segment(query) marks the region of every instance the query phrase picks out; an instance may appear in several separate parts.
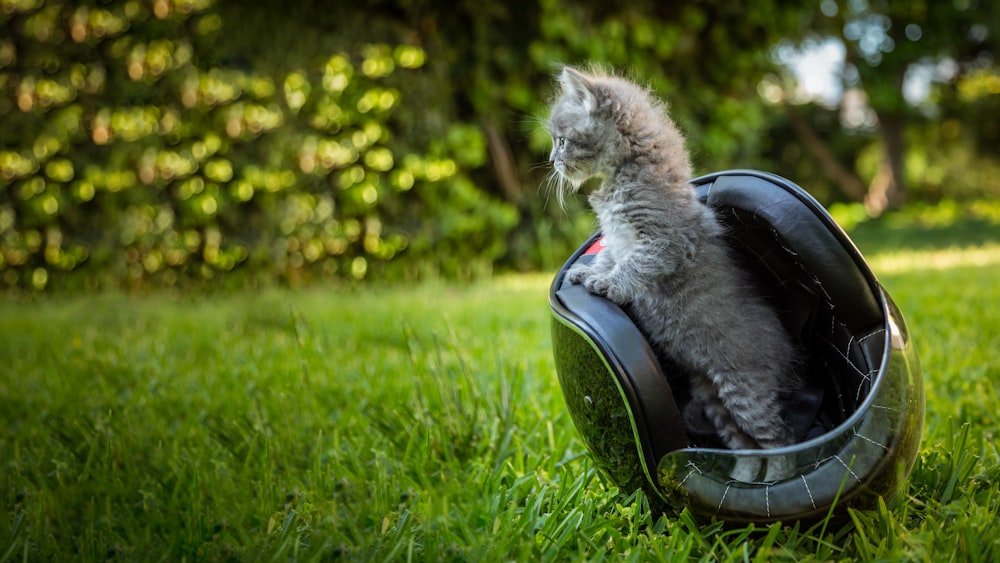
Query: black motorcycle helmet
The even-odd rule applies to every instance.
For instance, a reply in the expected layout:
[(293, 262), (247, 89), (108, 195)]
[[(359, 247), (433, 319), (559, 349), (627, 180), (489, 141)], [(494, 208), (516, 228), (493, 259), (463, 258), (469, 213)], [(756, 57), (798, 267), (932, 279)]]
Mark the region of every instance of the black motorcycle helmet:
[[(551, 285), (552, 343), (559, 381), (572, 419), (599, 469), (625, 492), (643, 488), (654, 507), (688, 507), (694, 514), (739, 523), (822, 519), (835, 508), (872, 508), (879, 496), (889, 501), (909, 474), (918, 452), (924, 420), (924, 399), (920, 366), (902, 315), (849, 238), (815, 199), (787, 179), (756, 171), (724, 171), (692, 180), (700, 199), (714, 209), (725, 226), (732, 251), (780, 313), (785, 326), (808, 356), (800, 372), (806, 384), (788, 392), (786, 417), (796, 432), (797, 444), (775, 450), (728, 450), (707, 429), (685, 428), (680, 413), (687, 398), (687, 379), (675, 365), (661, 365), (631, 319), (615, 304), (565, 280), (566, 271), (578, 261), (591, 261), (602, 248), (600, 233), (594, 235), (564, 264)], [(793, 456), (798, 473), (789, 479), (768, 483), (743, 483), (728, 476), (737, 456), (779, 456)]]

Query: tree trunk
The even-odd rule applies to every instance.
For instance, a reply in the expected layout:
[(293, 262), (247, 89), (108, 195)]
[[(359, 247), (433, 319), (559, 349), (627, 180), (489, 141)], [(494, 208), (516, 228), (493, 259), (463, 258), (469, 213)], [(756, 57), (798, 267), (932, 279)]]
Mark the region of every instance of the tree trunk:
[(884, 158), (879, 170), (870, 184), (864, 201), (866, 209), (871, 216), (878, 216), (888, 210), (900, 208), (905, 199), (905, 129), (906, 121), (902, 116), (881, 112), (878, 116), (885, 150)]
[(854, 171), (841, 164), (826, 142), (816, 133), (805, 119), (789, 104), (784, 105), (792, 128), (809, 151), (819, 164), (824, 174), (832, 181), (849, 197), (857, 201), (863, 201), (866, 196), (867, 190), (863, 182)]
[(482, 126), (487, 142), (487, 146), (495, 177), (506, 200), (519, 206), (524, 199), (512, 150), (496, 123), (490, 119), (484, 119)]

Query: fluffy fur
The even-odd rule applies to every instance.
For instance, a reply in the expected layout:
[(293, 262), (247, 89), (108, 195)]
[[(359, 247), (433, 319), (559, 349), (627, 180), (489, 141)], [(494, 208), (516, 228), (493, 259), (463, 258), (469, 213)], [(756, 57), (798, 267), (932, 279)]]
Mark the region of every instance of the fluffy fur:
[[(588, 197), (608, 245), (591, 265), (576, 264), (568, 273), (569, 280), (622, 306), (646, 335), (658, 356), (672, 360), (690, 375), (691, 400), (683, 411), (688, 426), (707, 419), (727, 446), (733, 449), (765, 449), (791, 445), (794, 436), (782, 417), (779, 393), (794, 384), (795, 350), (776, 313), (752, 287), (747, 275), (735, 264), (722, 237), (723, 230), (711, 209), (697, 200), (688, 179), (692, 172), (683, 136), (667, 114), (665, 106), (643, 88), (624, 78), (564, 68), (558, 77), (561, 92), (553, 104), (547, 126), (553, 140), (552, 161), (560, 202), (564, 193), (577, 193), (589, 178), (600, 178)], [(732, 472), (732, 478), (750, 483), (760, 476), (759, 458), (740, 456)], [(788, 477), (793, 469), (785, 457), (775, 457), (767, 464), (765, 482)]]

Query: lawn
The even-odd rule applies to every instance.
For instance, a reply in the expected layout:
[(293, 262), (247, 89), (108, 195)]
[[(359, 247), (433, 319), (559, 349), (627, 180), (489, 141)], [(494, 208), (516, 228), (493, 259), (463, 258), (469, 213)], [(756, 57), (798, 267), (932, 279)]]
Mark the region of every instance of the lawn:
[(255, 294), (45, 297), (0, 299), (0, 560), (447, 560), (763, 560), (840, 559), (997, 560), (1000, 556), (1000, 456), (994, 438), (1000, 427), (1000, 239), (994, 227), (970, 235), (967, 228), (922, 229), (889, 223), (857, 228), (858, 242), (906, 316), (920, 353), (928, 396), (924, 443), (908, 487), (890, 504), (850, 514), (846, 522), (731, 529), (684, 514), (650, 515), (642, 497), (609, 486), (595, 473), (563, 405), (551, 358), (546, 275), (506, 277), (465, 287), (438, 283), (393, 288), (274, 290)]

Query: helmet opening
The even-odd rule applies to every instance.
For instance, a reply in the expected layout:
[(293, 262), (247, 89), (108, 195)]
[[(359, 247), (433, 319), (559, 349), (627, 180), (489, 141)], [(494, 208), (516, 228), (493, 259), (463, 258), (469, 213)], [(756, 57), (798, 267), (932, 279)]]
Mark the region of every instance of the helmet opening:
[[(772, 192), (762, 206), (755, 198), (747, 197), (748, 180), (743, 177), (737, 187), (732, 176), (718, 179), (704, 195), (726, 228), (725, 236), (735, 260), (750, 274), (755, 286), (775, 308), (789, 334), (804, 354), (804, 363), (797, 369), (803, 387), (787, 390), (783, 403), (786, 407), (785, 417), (793, 429), (798, 442), (815, 438), (833, 430), (857, 412), (869, 394), (885, 353), (885, 318), (879, 292), (873, 278), (857, 277), (859, 266), (845, 247), (854, 249), (849, 240), (838, 240), (839, 229), (811, 228), (822, 225), (806, 206), (788, 199), (795, 196), (787, 192), (774, 193), (773, 187), (761, 185), (761, 190)], [(712, 432), (692, 436), (696, 446), (724, 447)]]

